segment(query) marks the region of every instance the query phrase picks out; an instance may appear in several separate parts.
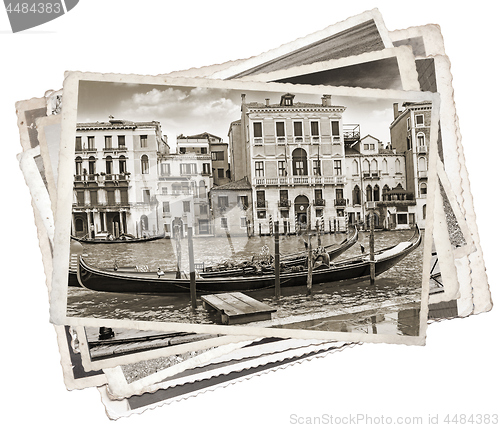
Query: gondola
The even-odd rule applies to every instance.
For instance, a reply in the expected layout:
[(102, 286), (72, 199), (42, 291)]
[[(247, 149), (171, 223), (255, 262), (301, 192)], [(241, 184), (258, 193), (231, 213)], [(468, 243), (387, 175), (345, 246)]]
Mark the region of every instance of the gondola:
[[(232, 264), (210, 266), (204, 267), (199, 274), (205, 278), (227, 276), (235, 276), (247, 273), (254, 272), (257, 263), (247, 262), (242, 262), (236, 265)], [(354, 228), (352, 234), (347, 237), (339, 244), (333, 244), (323, 248), (328, 254), (331, 260), (339, 256), (353, 246), (358, 241), (358, 229)], [(281, 256), (280, 262), (281, 266), (286, 267), (304, 265), (306, 261), (307, 252), (298, 252), (300, 253), (289, 254)], [(116, 265), (113, 269), (101, 269), (105, 271), (113, 271), (121, 273), (137, 273), (142, 274), (146, 272), (153, 276), (156, 275), (156, 271), (149, 271), (145, 270), (141, 267), (135, 266), (120, 266)], [(70, 266), (68, 286), (80, 286), (77, 279), (76, 272), (76, 268)], [(259, 266), (259, 270), (267, 270), (272, 269), (272, 266), (267, 266)]]
[[(199, 273), (201, 277), (206, 278), (226, 276), (238, 276), (244, 274), (246, 275), (251, 274), (258, 270), (269, 271), (273, 269), (273, 265), (272, 258), (270, 257), (263, 262), (255, 259), (251, 261), (239, 263), (235, 265), (209, 266)], [(332, 244), (322, 248), (322, 252), (328, 254), (329, 259), (332, 260), (339, 256), (353, 246), (358, 241), (358, 230), (355, 226), (353, 233), (347, 237), (339, 244)], [(305, 266), (308, 254), (306, 250), (302, 252), (280, 256), (280, 266), (283, 268), (290, 268), (294, 266)]]
[(148, 242), (165, 238), (165, 234), (156, 235), (152, 236), (147, 236), (138, 238), (127, 234), (123, 234), (118, 237), (108, 234), (103, 234), (101, 238), (77, 237), (71, 235), (71, 238), (76, 241), (87, 244), (110, 244), (129, 243), (133, 243)]
[[(80, 286), (95, 291), (124, 293), (157, 294), (190, 293), (190, 280), (188, 274), (181, 278), (172, 278), (167, 275), (160, 277), (156, 277), (151, 274), (135, 274), (105, 271), (88, 265), (80, 255), (77, 274)], [(202, 278), (196, 279), (196, 288), (197, 292), (210, 293), (244, 291), (250, 291), (275, 287), (275, 274), (262, 274), (264, 275), (226, 277)], [(328, 283), (346, 280), (367, 278), (370, 274), (370, 258), (367, 254), (320, 267), (312, 272), (312, 284)], [(379, 275), (391, 268), (419, 246), (421, 242), (421, 236), (418, 226), (411, 240), (374, 252), (375, 274)], [(280, 274), (280, 287), (303, 286), (307, 284), (307, 271), (291, 268)]]

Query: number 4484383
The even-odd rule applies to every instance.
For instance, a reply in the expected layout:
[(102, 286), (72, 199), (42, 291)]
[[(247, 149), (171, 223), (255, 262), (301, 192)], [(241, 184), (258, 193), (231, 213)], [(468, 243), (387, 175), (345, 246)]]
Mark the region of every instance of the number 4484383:
[(7, 13), (38, 14), (46, 14), (56, 13), (56, 14), (61, 12), (61, 3), (44, 3), (43, 2), (30, 4), (26, 3), (9, 3), (6, 7)]
[(473, 414), (469, 415), (465, 414), (447, 414), (443, 422), (447, 424), (463, 425), (466, 424), (468, 425), (475, 424), (481, 425), (482, 424), (486, 425), (491, 424), (498, 424), (498, 414)]

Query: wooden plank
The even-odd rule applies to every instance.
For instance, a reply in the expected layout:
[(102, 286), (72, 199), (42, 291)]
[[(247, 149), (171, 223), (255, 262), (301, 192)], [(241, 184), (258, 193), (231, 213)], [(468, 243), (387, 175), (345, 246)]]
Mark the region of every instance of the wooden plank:
[(263, 311), (267, 311), (276, 312), (277, 310), (266, 304), (250, 297), (240, 292), (236, 292), (238, 293), (233, 293), (233, 295), (242, 301), (247, 303), (253, 306), (256, 310)]
[(261, 321), (271, 320), (271, 313), (269, 312), (264, 313), (260, 312), (261, 313), (256, 313), (243, 315), (239, 316), (229, 317), (222, 315), (221, 319), (223, 324), (230, 325)]
[(255, 312), (255, 307), (248, 303), (238, 298), (238, 297), (232, 294), (237, 294), (235, 293), (227, 293), (222, 296), (219, 296), (223, 301), (235, 308), (239, 311), (246, 314)]
[(237, 308), (235, 308), (220, 298), (216, 295), (208, 295), (206, 296), (201, 296), (202, 300), (218, 311), (222, 311), (229, 315), (240, 315), (246, 313), (241, 311)]
[(201, 297), (204, 307), (208, 306), (214, 309), (219, 313), (222, 324), (236, 324), (267, 320), (271, 320), (271, 314), (277, 310), (269, 306), (240, 292), (233, 293), (223, 293), (215, 295), (206, 295)]

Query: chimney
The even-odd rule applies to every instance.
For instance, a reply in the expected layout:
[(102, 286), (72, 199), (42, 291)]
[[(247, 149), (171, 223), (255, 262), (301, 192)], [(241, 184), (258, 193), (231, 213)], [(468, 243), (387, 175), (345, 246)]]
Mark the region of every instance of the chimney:
[(327, 106), (331, 106), (331, 95), (328, 95), (326, 94), (321, 98), (322, 102), (322, 106), (326, 107)]
[(265, 105), (268, 106), (269, 106), (270, 102), (270, 100), (271, 99), (267, 98), (265, 100)]
[(396, 118), (399, 116), (399, 112), (398, 103), (393, 103), (393, 109), (394, 119), (398, 119)]
[(246, 94), (241, 94), (242, 105), (243, 104), (247, 103), (246, 102)]

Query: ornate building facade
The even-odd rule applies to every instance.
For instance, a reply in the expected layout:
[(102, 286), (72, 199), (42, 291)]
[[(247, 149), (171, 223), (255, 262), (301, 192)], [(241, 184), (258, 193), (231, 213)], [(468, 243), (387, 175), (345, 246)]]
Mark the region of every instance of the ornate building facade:
[[(394, 149), (405, 156), (406, 192), (407, 199), (413, 199), (415, 204), (415, 221), (420, 227), (425, 228), (426, 213), (428, 166), (428, 158), (431, 129), (431, 118), (432, 104), (428, 102), (413, 103), (407, 102), (402, 104), (404, 110), (400, 111), (398, 105), (394, 103), (394, 121), (390, 124), (391, 140), (391, 144)], [(404, 203), (400, 208), (404, 208)]]
[(233, 180), (239, 180), (246, 177), (252, 186), (252, 213), (254, 234), (273, 232), (274, 222), (279, 221), (279, 233), (293, 233), (306, 227), (309, 221), (313, 228), (317, 225), (324, 229), (341, 222), (345, 225), (345, 188), (346, 183), (343, 122), (342, 117), (345, 107), (332, 105), (330, 96), (324, 95), (318, 104), (312, 103), (296, 102), (294, 94), (284, 94), (277, 104), (272, 104), (268, 98), (264, 103), (246, 103), (246, 97), (242, 94), (242, 110), (241, 119), (232, 123), (229, 130), (229, 149), (232, 156)]
[(115, 119), (111, 117), (108, 122), (81, 123), (77, 124), (75, 148), (75, 166), (72, 233), (77, 236), (93, 236), (97, 233), (107, 233), (116, 237), (122, 234), (141, 236), (157, 234), (160, 228), (157, 214), (155, 193), (158, 179), (157, 172), (157, 162), (158, 154), (169, 152), (166, 138), (162, 137), (159, 122), (134, 122)]

